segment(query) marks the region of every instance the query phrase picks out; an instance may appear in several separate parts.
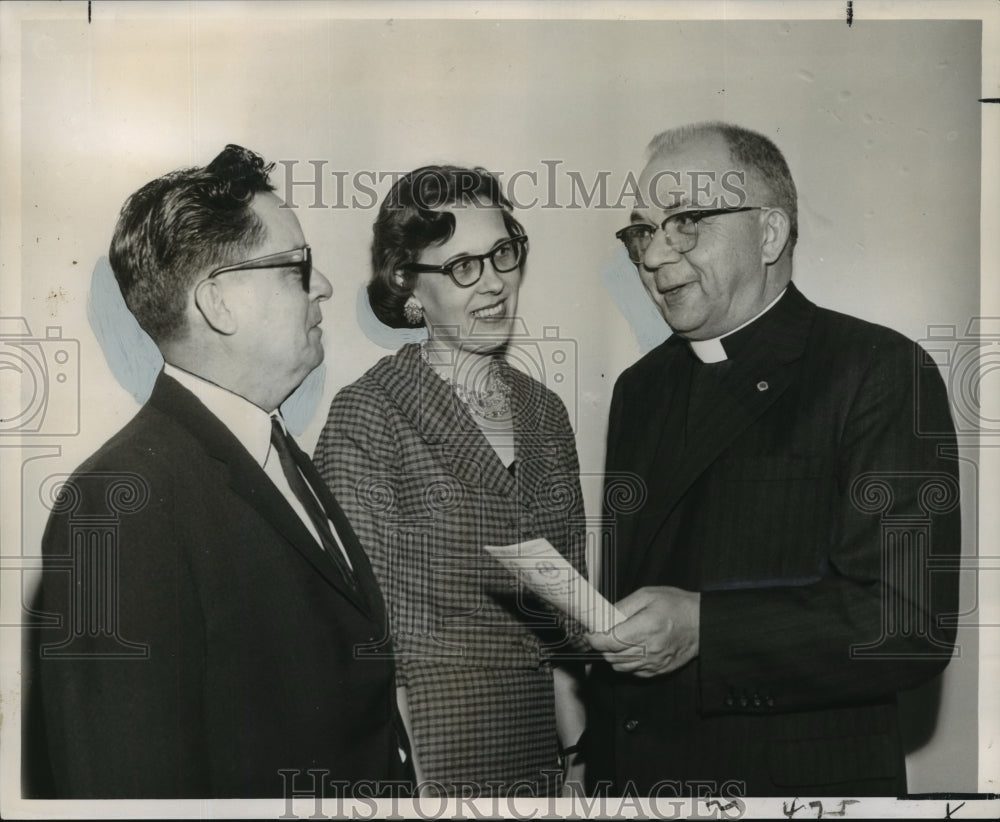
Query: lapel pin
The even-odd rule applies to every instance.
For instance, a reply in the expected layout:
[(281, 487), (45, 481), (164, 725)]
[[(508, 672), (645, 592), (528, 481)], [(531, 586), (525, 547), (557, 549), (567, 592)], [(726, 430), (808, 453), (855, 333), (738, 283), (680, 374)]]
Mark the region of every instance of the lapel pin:
[(756, 386), (759, 392), (763, 392), (769, 389), (769, 385), (767, 382), (762, 380), (763, 381), (758, 382)]

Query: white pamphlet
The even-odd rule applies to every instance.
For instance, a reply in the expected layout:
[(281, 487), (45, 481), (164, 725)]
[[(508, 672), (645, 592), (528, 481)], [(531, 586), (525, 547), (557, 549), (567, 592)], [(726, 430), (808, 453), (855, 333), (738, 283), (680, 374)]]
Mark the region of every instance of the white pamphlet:
[(626, 618), (544, 538), (529, 541), (505, 546), (484, 546), (485, 550), (538, 596), (580, 623), (590, 632), (606, 632)]

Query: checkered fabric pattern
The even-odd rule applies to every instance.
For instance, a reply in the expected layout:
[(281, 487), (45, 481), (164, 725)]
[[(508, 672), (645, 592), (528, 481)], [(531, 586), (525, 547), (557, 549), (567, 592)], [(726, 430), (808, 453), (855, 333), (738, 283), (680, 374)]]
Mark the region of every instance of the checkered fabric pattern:
[(561, 775), (556, 735), (551, 672), (547, 666), (533, 670), (474, 667), (449, 664), (422, 663), (410, 666), (407, 689), (415, 739), (419, 741), (417, 752), (425, 780), (431, 793), (462, 794), (461, 783), (473, 783), (484, 795), (507, 792), (516, 783), (519, 796), (545, 796), (554, 793)]
[(528, 780), (545, 792), (544, 768), (557, 766), (550, 655), (570, 648), (557, 617), (481, 548), (545, 537), (584, 574), (584, 515), (574, 437), (562, 401), (540, 383), (505, 364), (503, 373), (511, 384), (516, 446), (515, 472), (506, 469), (451, 388), (422, 361), (418, 345), (410, 345), (383, 360), (335, 397), (313, 460), (342, 505), (368, 554), (385, 595), (399, 679), (407, 685), (417, 753), (427, 778), (445, 783)]

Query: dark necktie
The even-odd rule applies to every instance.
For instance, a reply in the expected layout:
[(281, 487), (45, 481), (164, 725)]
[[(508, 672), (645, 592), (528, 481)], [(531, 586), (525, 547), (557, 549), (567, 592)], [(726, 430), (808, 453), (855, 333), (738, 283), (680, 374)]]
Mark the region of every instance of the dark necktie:
[(319, 537), (322, 546), (338, 568), (346, 583), (352, 591), (359, 592), (357, 580), (331, 530), (328, 517), (297, 466), (292, 450), (299, 450), (276, 417), (272, 417), (271, 443), (278, 456), (285, 476), (293, 492), (303, 506)]

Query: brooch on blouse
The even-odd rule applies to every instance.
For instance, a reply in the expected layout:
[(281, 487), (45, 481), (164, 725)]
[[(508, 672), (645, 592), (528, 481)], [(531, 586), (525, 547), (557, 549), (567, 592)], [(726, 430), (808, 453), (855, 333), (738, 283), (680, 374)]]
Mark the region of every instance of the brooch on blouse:
[[(470, 369), (461, 383), (457, 382), (452, 376), (442, 374), (432, 366), (431, 370), (441, 379), (451, 387), (457, 397), (468, 409), (470, 413), (483, 419), (492, 420), (508, 416), (511, 411), (511, 402), (512, 386), (504, 377), (502, 365), (497, 359), (492, 357), (487, 368)], [(420, 345), (420, 351), (423, 361), (430, 366), (430, 361), (425, 345)]]

